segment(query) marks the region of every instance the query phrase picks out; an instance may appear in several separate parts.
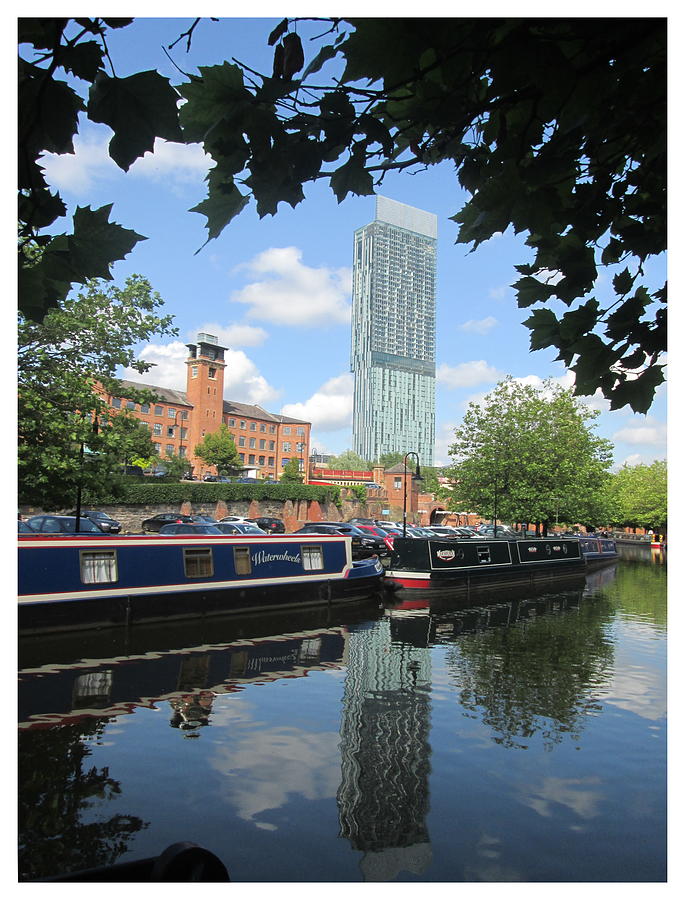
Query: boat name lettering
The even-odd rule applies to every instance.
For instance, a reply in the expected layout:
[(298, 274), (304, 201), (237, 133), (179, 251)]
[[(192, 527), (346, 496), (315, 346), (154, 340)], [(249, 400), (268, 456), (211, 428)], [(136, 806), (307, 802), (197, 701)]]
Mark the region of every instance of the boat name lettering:
[(263, 550), (253, 553), (252, 559), (254, 566), (268, 563), (274, 561), (283, 561), (295, 564), (301, 564), (301, 558), (300, 553), (292, 553), (286, 550), (282, 553), (269, 553)]
[(438, 550), (436, 554), (439, 559), (447, 561), (447, 560), (451, 560), (455, 558), (455, 552), (452, 550), (443, 549), (445, 550)]

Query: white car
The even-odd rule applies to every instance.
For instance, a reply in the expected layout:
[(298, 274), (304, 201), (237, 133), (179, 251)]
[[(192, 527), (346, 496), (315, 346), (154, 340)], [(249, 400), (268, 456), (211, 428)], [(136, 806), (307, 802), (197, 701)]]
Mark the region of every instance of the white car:
[(232, 516), (231, 515), (224, 517), (218, 521), (225, 523), (236, 523), (234, 522), (243, 523), (247, 523), (254, 524), (253, 520), (246, 517), (240, 516)]

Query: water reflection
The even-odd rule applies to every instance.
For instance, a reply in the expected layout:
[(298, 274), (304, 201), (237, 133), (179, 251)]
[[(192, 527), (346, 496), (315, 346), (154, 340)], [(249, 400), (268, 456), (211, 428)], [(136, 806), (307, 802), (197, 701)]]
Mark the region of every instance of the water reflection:
[[(646, 589), (641, 568), (625, 583), (622, 565), (595, 572), (578, 588), (533, 596), (524, 591), (479, 598), (478, 605), (404, 604), (341, 623), (306, 616), (216, 624), (194, 644), (192, 632), (149, 631), (146, 636), (91, 635), (82, 645), (39, 642), (23, 646), (20, 679), (20, 824), (23, 879), (115, 862), (134, 848), (138, 856), (153, 855), (164, 847), (144, 844), (142, 834), (165, 834), (169, 817), (179, 816), (187, 838), (209, 846), (240, 880), (274, 880), (271, 869), (291, 873), (291, 880), (526, 880), (532, 864), (509, 850), (518, 833), (498, 826), (498, 815), (542, 818), (564, 843), (594, 821), (603, 829), (608, 806), (615, 822), (616, 800), (599, 771), (544, 764), (536, 753), (580, 749), (589, 726), (607, 704), (658, 725), (665, 707), (653, 699), (663, 691), (641, 651), (660, 626), (662, 611), (658, 591)], [(615, 609), (626, 607), (631, 654), (617, 671)], [(132, 746), (155, 753), (155, 770), (137, 770), (132, 762)], [(494, 773), (481, 760), (486, 753), (507, 753), (505, 770)], [(453, 860), (455, 809), (463, 829), (461, 857)], [(497, 784), (464, 782), (461, 767)], [(305, 854), (307, 871), (291, 869), (290, 855)], [(160, 817), (146, 815), (159, 804)]]

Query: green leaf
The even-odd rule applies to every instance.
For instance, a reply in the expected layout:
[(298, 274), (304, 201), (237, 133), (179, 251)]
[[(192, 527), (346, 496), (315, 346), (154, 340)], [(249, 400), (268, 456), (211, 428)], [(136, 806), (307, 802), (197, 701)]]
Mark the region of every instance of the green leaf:
[(513, 284), (512, 287), (517, 293), (517, 302), (519, 307), (523, 308), (528, 307), (537, 302), (546, 302), (555, 292), (554, 286), (546, 285), (531, 276), (526, 276)]
[(90, 278), (111, 278), (110, 266), (115, 261), (124, 259), (138, 242), (147, 238), (108, 220), (113, 204), (109, 204), (93, 211), (88, 207), (78, 207), (73, 217), (74, 233), (70, 238), (69, 243), (72, 269), (80, 277), (72, 279), (82, 282)]
[(656, 388), (665, 381), (662, 365), (653, 365), (635, 379), (627, 380), (619, 384), (612, 393), (610, 406), (612, 410), (629, 405), (635, 413), (647, 414), (653, 402)]
[(614, 276), (612, 283), (616, 293), (620, 295), (625, 295), (631, 290), (634, 282), (634, 275), (633, 277), (627, 268), (620, 273)]
[(573, 343), (579, 339), (584, 334), (591, 331), (596, 326), (599, 314), (599, 303), (594, 299), (592, 299), (577, 309), (567, 313), (561, 319), (559, 331), (561, 340), (565, 343)]
[(319, 52), (305, 69), (302, 75), (303, 82), (307, 76), (320, 70), (325, 63), (327, 61), (337, 55), (338, 49), (332, 45), (325, 45)]
[(167, 80), (154, 71), (148, 71), (135, 74), (126, 78), (111, 78), (104, 72), (100, 73), (90, 90), (88, 109), (89, 118), (93, 121), (109, 125), (115, 133), (110, 143), (110, 156), (124, 171), (128, 171), (132, 163), (146, 152), (153, 151), (156, 137), (179, 142), (183, 140), (179, 125), (177, 108), (178, 96)]
[(558, 346), (559, 338), (559, 322), (555, 314), (550, 310), (546, 308), (542, 308), (534, 311), (530, 317), (522, 323), (531, 330), (530, 341), (530, 350), (538, 350), (547, 347), (554, 346)]
[(284, 18), (279, 24), (270, 34), (268, 40), (268, 45), (273, 46), (288, 29), (288, 19)]
[(369, 172), (364, 168), (364, 159), (358, 155), (352, 155), (348, 161), (331, 175), (330, 183), (339, 203), (350, 193), (358, 195), (373, 195), (373, 180)]
[(104, 54), (102, 47), (96, 41), (87, 41), (63, 47), (60, 52), (60, 64), (76, 77), (90, 82), (94, 81), (102, 65)]
[(227, 179), (219, 183), (213, 183), (213, 179), (210, 179), (210, 190), (207, 198), (190, 210), (206, 216), (207, 220), (206, 227), (208, 231), (208, 240), (216, 238), (226, 226), (248, 203), (248, 198), (240, 194), (232, 179)]

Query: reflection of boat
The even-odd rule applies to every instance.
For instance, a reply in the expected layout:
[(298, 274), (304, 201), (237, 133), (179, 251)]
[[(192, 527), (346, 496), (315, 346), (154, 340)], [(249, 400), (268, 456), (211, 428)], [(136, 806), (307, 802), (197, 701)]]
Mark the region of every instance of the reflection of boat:
[(21, 631), (46, 631), (103, 624), (121, 624), (202, 615), (348, 602), (368, 597), (380, 584), (384, 569), (377, 557), (353, 563), (349, 537), (314, 535), (284, 535), (264, 537), (195, 535), (165, 536), (150, 535), (114, 536), (23, 535), (19, 535), (19, 625)]
[(499, 585), (525, 584), (530, 585), (585, 571), (586, 563), (578, 539), (484, 540), (471, 539), (462, 541), (399, 538), (395, 540), (392, 556), (386, 572), (386, 580), (396, 591), (449, 592), (469, 592), (480, 589), (490, 589)]

